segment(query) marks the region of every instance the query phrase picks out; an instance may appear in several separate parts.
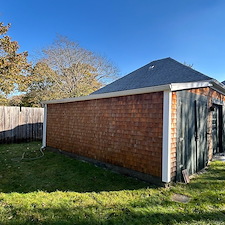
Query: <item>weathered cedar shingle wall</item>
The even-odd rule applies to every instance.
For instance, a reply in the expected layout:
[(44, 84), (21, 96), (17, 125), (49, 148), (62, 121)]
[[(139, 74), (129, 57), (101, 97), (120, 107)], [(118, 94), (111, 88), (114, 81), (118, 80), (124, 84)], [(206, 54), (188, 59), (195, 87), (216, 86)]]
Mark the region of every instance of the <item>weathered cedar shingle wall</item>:
[(177, 122), (176, 124), (177, 118), (177, 97), (176, 92), (172, 92), (172, 98), (171, 121), (171, 176), (173, 179), (176, 175), (176, 151), (177, 143), (176, 130)]
[[(177, 101), (177, 97), (176, 92), (172, 92), (172, 101), (171, 130), (171, 176), (173, 179), (176, 175), (176, 149), (177, 145), (176, 126), (176, 121)], [(208, 107), (212, 106), (213, 99), (219, 100), (219, 101), (223, 102), (223, 124), (225, 124), (225, 100), (225, 96), (218, 92), (210, 88), (206, 87), (207, 88), (201, 88), (186, 90), (189, 92), (196, 93), (194, 94), (206, 96), (208, 97)], [(212, 112), (208, 112), (207, 131), (208, 134), (207, 137), (207, 141), (209, 157), (210, 161), (212, 158), (213, 153), (212, 144)], [(223, 137), (225, 139), (225, 129), (225, 125), (224, 126)], [(223, 141), (225, 144), (225, 140), (224, 140)]]
[[(219, 102), (223, 103), (223, 125), (224, 127), (225, 125), (225, 96), (222, 94), (210, 88), (202, 88), (198, 89), (195, 89), (189, 90), (193, 93), (206, 96), (207, 98), (208, 96), (208, 107), (212, 106), (213, 102), (213, 101), (217, 100)], [(208, 125), (207, 131), (208, 135), (207, 136), (207, 140), (209, 155), (209, 159), (211, 160), (213, 155), (213, 151), (212, 130), (212, 112), (209, 112), (208, 116), (208, 120), (207, 127)], [(225, 144), (225, 135), (224, 137), (225, 131), (223, 126), (223, 145)]]
[(118, 97), (69, 103), (48, 105), (47, 126), (47, 146), (63, 150), (101, 161), (152, 175), (157, 177), (161, 177), (162, 146), (163, 108), (163, 92)]

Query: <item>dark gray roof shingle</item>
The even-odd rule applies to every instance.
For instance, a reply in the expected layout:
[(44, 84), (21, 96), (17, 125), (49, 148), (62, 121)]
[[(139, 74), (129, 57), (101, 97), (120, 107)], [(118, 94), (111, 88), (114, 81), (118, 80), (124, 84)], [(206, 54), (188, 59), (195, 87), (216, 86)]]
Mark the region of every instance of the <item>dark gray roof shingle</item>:
[(164, 58), (166, 59), (157, 60), (150, 63), (134, 71), (129, 74), (94, 92), (91, 94), (97, 94), (113, 92), (142, 88), (156, 86), (174, 83), (194, 82), (199, 81), (208, 80), (213, 79), (205, 75), (171, 58)]
[(225, 85), (225, 81), (220, 82)]

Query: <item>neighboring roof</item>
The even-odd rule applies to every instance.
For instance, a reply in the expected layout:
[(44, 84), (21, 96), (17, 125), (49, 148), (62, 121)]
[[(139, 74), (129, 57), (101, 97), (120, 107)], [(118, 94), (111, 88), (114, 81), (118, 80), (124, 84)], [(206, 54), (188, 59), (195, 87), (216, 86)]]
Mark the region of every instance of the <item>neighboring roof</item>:
[(225, 85), (225, 81), (220, 82)]
[(200, 81), (211, 80), (212, 78), (205, 75), (195, 70), (190, 67), (178, 62), (171, 58), (164, 58), (166, 59), (157, 60), (150, 63), (134, 71), (129, 74), (94, 92), (91, 94), (97, 94), (129, 90), (157, 86), (175, 83), (196, 82)]

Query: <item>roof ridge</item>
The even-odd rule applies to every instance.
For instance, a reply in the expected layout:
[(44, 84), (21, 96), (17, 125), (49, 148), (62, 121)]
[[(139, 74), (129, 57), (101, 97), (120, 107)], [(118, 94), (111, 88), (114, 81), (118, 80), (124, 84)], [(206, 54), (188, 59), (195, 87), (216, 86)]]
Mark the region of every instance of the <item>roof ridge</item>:
[(156, 62), (168, 59), (173, 59), (171, 60), (177, 61), (170, 57), (166, 57), (164, 58), (160, 58), (162, 59), (155, 60), (149, 63), (151, 63)]
[(208, 77), (212, 79), (212, 77), (210, 77), (207, 75), (203, 73), (198, 71), (190, 66), (186, 65), (185, 64), (178, 61), (170, 57), (169, 56), (170, 59), (179, 64), (186, 67), (187, 69), (192, 70), (200, 74)]
[(194, 69), (189, 66), (183, 64), (170, 57), (164, 58), (152, 61), (120, 78), (109, 84), (90, 94), (95, 94), (127, 90), (155, 86), (166, 84), (174, 83), (178, 83), (193, 82), (212, 79), (212, 78)]

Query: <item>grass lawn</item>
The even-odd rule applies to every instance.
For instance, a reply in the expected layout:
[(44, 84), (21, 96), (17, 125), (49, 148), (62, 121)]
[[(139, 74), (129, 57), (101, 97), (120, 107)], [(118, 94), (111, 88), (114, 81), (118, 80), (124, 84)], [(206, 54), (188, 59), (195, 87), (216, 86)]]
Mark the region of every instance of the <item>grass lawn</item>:
[[(60, 225), (77, 224), (141, 224), (225, 224), (225, 162), (212, 162), (206, 172), (197, 176), (188, 185), (178, 184), (166, 189), (153, 186), (143, 182), (102, 169), (88, 163), (78, 161), (63, 155), (45, 151), (45, 156), (37, 160), (30, 161), (26, 159), (40, 155), (39, 148), (41, 144), (37, 142), (23, 144), (0, 145), (0, 225), (4, 225), (13, 224), (17, 225), (40, 224), (56, 224)], [(191, 199), (186, 203), (177, 202), (172, 200), (174, 194), (180, 194), (188, 196)], [(24, 161), (19, 160), (22, 156), (24, 151), (26, 152)]]

